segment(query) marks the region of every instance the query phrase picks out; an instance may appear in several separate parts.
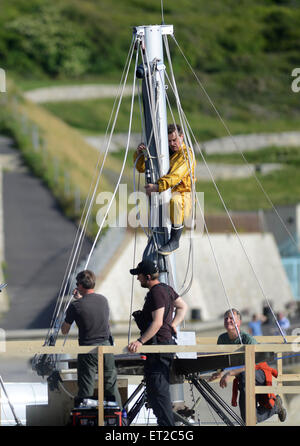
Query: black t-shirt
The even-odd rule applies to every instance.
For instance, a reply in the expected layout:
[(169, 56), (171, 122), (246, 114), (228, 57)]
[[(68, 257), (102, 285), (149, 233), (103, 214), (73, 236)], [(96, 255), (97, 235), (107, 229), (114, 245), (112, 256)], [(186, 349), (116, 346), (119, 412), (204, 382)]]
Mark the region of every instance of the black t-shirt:
[(109, 308), (107, 299), (102, 295), (94, 293), (90, 293), (79, 299), (72, 301), (66, 313), (65, 322), (71, 324), (75, 321), (79, 330), (79, 345), (95, 345), (109, 339), (110, 334), (109, 321)]
[(149, 326), (152, 321), (152, 312), (157, 310), (163, 307), (165, 308), (164, 317), (164, 321), (162, 326), (157, 333), (156, 336), (157, 343), (161, 344), (165, 342), (170, 341), (172, 337), (172, 331), (171, 324), (173, 319), (174, 307), (174, 302), (179, 296), (171, 286), (161, 283), (155, 285), (150, 289), (145, 298), (145, 302), (142, 311), (146, 320), (149, 321)]

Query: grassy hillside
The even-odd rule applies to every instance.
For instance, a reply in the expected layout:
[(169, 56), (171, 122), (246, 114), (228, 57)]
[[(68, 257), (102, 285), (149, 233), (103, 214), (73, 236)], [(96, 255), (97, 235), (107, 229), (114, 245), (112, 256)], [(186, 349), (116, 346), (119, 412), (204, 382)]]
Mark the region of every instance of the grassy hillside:
[[(105, 99), (98, 99), (77, 101), (55, 102), (44, 103), (43, 107), (79, 131), (84, 135), (91, 135), (105, 133), (109, 120), (113, 106), (114, 100), (107, 98)], [(221, 109), (221, 115), (230, 130), (231, 134), (240, 134), (255, 133), (288, 131), (297, 129), (299, 125), (299, 118), (289, 114), (279, 114), (274, 117), (264, 119), (260, 116), (253, 114), (246, 119), (244, 110), (241, 108), (236, 111), (235, 117), (228, 117)], [(216, 114), (206, 113), (200, 110), (188, 110), (185, 106), (184, 111), (196, 137), (202, 142), (228, 135), (223, 125)], [(130, 109), (130, 98), (124, 98), (118, 116), (116, 132), (128, 132), (128, 120)], [(137, 133), (141, 132), (141, 121), (138, 100), (136, 100), (134, 107), (133, 123), (132, 130)], [(174, 107), (172, 111), (176, 120), (178, 115), (177, 111)], [(219, 104), (214, 100), (215, 105), (219, 108)], [(173, 119), (169, 112), (169, 120)], [(199, 96), (199, 87), (196, 91)]]
[[(188, 59), (204, 83), (226, 118), (248, 120), (255, 118), (270, 120), (288, 115), (291, 119), (299, 117), (300, 107), (297, 95), (291, 92), (291, 72), (299, 63), (300, 35), (300, 11), (297, 0), (216, 0), (209, 2), (202, 0), (164, 0), (164, 23), (173, 23), (176, 38)], [(110, 0), (55, 0), (51, 3), (44, 0), (2, 0), (0, 20), (0, 59), (3, 66), (24, 82), (24, 79), (80, 79), (105, 75), (109, 77), (123, 68), (131, 39), (133, 25), (161, 23), (160, 0), (114, 0), (112, 9)], [(178, 50), (173, 52), (173, 60), (185, 105), (190, 110), (212, 114), (212, 110), (203, 96), (199, 95), (191, 85), (191, 74)]]
[[(253, 165), (262, 165), (266, 163), (280, 164), (281, 168), (266, 175), (256, 173), (257, 177), (268, 196), (276, 206), (281, 206), (292, 205), (299, 202), (300, 192), (299, 170), (300, 162), (300, 147), (271, 147), (251, 152), (251, 151), (244, 153), (247, 162)], [(229, 209), (243, 211), (269, 208), (270, 204), (254, 177), (250, 178), (217, 181), (218, 187)], [(197, 181), (197, 190), (205, 192), (206, 212), (223, 212), (223, 208), (221, 203), (211, 182), (203, 181)], [(224, 155), (214, 155), (206, 156), (206, 162), (238, 164), (244, 164), (241, 155), (236, 153)], [(201, 162), (200, 156), (197, 161)]]
[[(291, 92), (292, 70), (299, 65), (300, 35), (300, 9), (296, 0), (216, 0), (209, 2), (202, 0), (164, 0), (164, 20), (174, 25), (175, 37), (233, 134), (242, 133), (291, 130), (298, 128), (300, 112), (300, 94)], [(111, 0), (55, 0), (51, 2), (44, 0), (2, 0), (0, 19), (0, 55), (1, 65), (20, 88), (24, 90), (39, 86), (94, 82), (118, 83), (126, 58), (132, 36), (132, 27), (136, 25), (161, 23), (161, 0), (114, 0), (112, 9)], [(87, 182), (96, 154), (88, 148), (79, 134), (104, 133), (114, 100), (99, 100), (50, 104), (40, 107), (20, 100), (20, 110), (39, 126), (51, 157), (60, 159), (60, 163), (70, 170), (73, 182), (79, 181), (86, 195)], [(226, 135), (225, 131), (174, 43), (170, 41), (173, 62), (182, 103), (195, 134), (201, 141)], [(297, 163), (292, 155), (282, 171), (261, 177), (264, 187), (276, 205), (298, 202), (300, 185), (297, 174)], [(231, 209), (253, 209), (268, 207), (254, 180), (236, 180), (217, 182), (227, 204)], [(46, 176), (42, 158), (32, 151), (31, 141), (24, 143), (24, 137), (8, 118), (2, 116), (2, 129), (7, 129), (20, 139), (20, 147), (31, 146), (31, 155), (26, 155), (36, 172), (42, 174), (62, 202), (57, 185), (53, 187), (53, 168)], [(219, 201), (210, 183), (199, 182), (197, 188), (205, 193), (206, 210), (221, 210)], [(109, 191), (120, 168), (120, 157), (116, 156), (108, 167), (105, 186)], [(124, 98), (116, 131), (126, 131), (128, 127), (129, 100)], [(133, 131), (140, 131), (138, 118), (134, 123)], [(264, 162), (271, 162), (267, 158), (272, 152), (267, 152)], [(72, 206), (65, 202), (66, 211)]]

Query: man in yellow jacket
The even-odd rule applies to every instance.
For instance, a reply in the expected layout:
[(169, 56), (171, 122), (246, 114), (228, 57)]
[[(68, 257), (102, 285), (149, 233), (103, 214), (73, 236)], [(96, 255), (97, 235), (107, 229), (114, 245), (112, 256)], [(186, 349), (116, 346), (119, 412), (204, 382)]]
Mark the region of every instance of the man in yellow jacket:
[[(196, 162), (191, 149), (187, 149), (183, 139), (183, 133), (181, 127), (171, 123), (168, 127), (168, 139), (170, 155), (170, 167), (168, 173), (159, 179), (156, 184), (149, 183), (145, 187), (147, 195), (151, 195), (152, 192), (163, 192), (171, 187), (172, 197), (170, 201), (170, 217), (172, 225), (170, 238), (166, 245), (159, 248), (158, 252), (162, 255), (168, 255), (179, 248), (179, 240), (184, 227), (183, 223), (187, 221), (191, 216), (192, 210), (192, 198), (191, 196), (192, 186), (195, 180), (194, 174), (194, 170)], [(145, 171), (145, 162), (146, 146), (142, 142), (138, 147), (134, 155), (134, 160), (137, 170), (142, 173)], [(140, 154), (141, 156), (137, 159)]]

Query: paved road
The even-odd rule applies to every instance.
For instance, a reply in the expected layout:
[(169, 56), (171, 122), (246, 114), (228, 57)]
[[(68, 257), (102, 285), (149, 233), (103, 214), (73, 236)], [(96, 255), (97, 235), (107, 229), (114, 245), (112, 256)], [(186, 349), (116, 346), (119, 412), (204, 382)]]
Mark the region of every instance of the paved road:
[[(207, 141), (201, 141), (201, 147), (207, 154), (218, 153), (232, 153), (240, 151), (246, 151), (259, 150), (266, 147), (275, 146), (285, 146), (298, 147), (300, 144), (300, 131), (286, 131), (275, 133), (255, 133), (243, 135), (238, 135), (228, 136)], [(60, 86), (54, 86), (39, 88), (25, 92), (24, 96), (28, 99), (36, 103), (69, 101), (112, 97), (115, 98), (119, 91), (119, 85), (93, 84), (88, 84), (84, 85)], [(114, 134), (112, 139), (111, 150), (118, 150), (126, 146), (127, 134)], [(88, 142), (99, 150), (105, 150), (104, 135), (93, 135), (86, 138)], [(140, 141), (140, 134), (132, 134), (131, 148), (135, 148)], [(132, 86), (126, 86), (124, 90), (124, 96), (132, 95)]]
[[(64, 217), (52, 195), (38, 178), (32, 176), (26, 168), (16, 162), (15, 167), (3, 172), (3, 205), (6, 275), (8, 286), (7, 291), (11, 301), (9, 311), (0, 322), (1, 329), (14, 330), (40, 328), (48, 328), (67, 264), (76, 232), (76, 226)], [(12, 147), (7, 139), (0, 138), (0, 164), (2, 155), (18, 161), (18, 152)], [(90, 250), (90, 243), (85, 241), (82, 251), (83, 259)]]
[[(51, 102), (70, 101), (101, 98), (114, 98), (122, 91), (118, 85), (96, 84), (88, 84), (86, 85), (58, 86), (40, 88), (25, 92), (24, 95), (27, 99), (37, 103)], [(125, 86), (123, 95), (127, 96), (132, 94), (132, 86)]]

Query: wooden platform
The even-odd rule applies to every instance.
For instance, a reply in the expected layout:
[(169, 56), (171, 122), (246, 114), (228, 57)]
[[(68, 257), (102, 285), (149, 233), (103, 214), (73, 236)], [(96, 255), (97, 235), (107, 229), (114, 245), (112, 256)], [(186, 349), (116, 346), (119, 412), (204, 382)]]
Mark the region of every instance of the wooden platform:
[[(180, 367), (177, 359), (174, 363), (178, 365), (178, 373), (187, 373), (192, 370), (199, 371), (211, 370), (245, 364), (246, 370), (246, 425), (251, 426), (256, 425), (255, 395), (259, 393), (266, 393), (266, 386), (255, 386), (255, 372), (256, 354), (271, 354), (277, 361), (278, 378), (273, 385), (268, 387), (268, 392), (279, 394), (300, 394), (300, 386), (285, 385), (286, 382), (300, 381), (300, 374), (283, 374), (282, 358), (287, 355), (299, 355), (299, 337), (293, 336), (287, 336), (285, 344), (281, 337), (266, 337), (258, 338), (260, 344), (248, 345), (216, 345), (216, 338), (197, 338), (197, 344), (192, 346), (172, 346), (168, 345), (150, 346), (143, 345), (142, 354), (152, 353), (171, 352), (175, 353), (184, 352), (197, 352), (197, 359), (183, 362)], [(103, 355), (108, 352), (117, 355), (128, 355), (127, 342), (123, 341), (114, 346), (99, 346), (79, 347), (76, 341), (69, 341), (65, 346), (60, 339), (55, 347), (42, 346), (40, 341), (7, 341), (5, 351), (1, 352), (3, 361), (6, 356), (24, 356), (31, 357), (37, 354), (69, 354), (75, 356), (79, 353), (97, 352), (99, 361), (98, 382), (103, 384)], [(103, 406), (103, 385), (98, 386), (99, 417), (98, 422), (99, 426), (104, 425)]]

